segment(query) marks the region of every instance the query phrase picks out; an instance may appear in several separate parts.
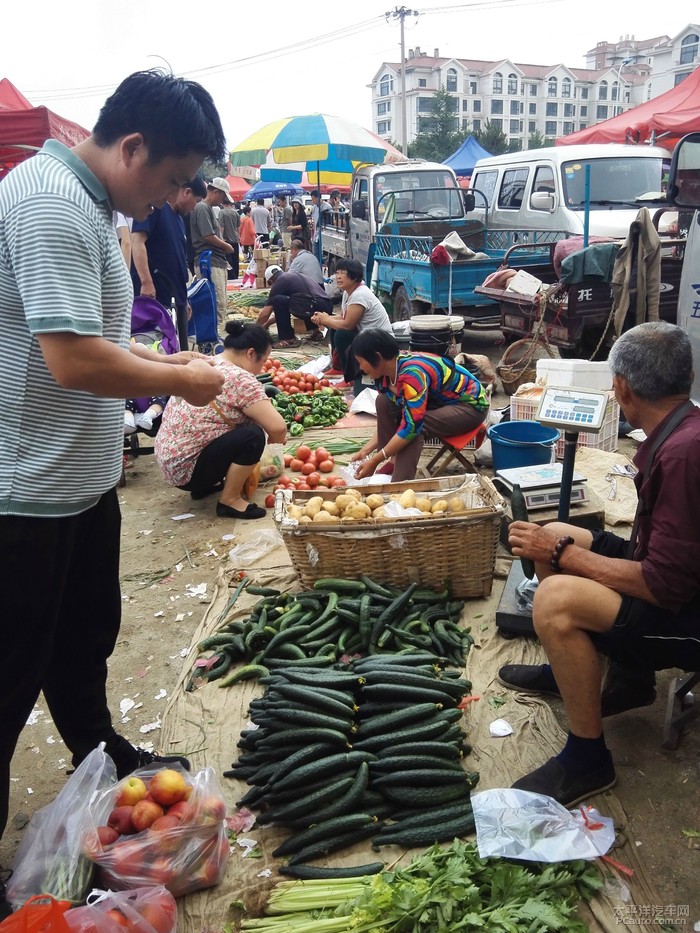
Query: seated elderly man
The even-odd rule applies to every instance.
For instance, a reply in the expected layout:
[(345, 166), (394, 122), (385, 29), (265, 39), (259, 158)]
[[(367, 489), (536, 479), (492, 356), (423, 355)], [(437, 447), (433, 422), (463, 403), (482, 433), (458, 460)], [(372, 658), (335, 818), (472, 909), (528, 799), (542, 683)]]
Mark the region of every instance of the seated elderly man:
[[(542, 666), (508, 665), (499, 670), (500, 682), (524, 693), (547, 693), (562, 696), (570, 729), (564, 751), (512, 785), (518, 788), (551, 796), (567, 807), (615, 785), (615, 768), (603, 734), (602, 717), (654, 702), (654, 671), (667, 668), (700, 669), (700, 413), (689, 400), (694, 371), (689, 338), (680, 327), (656, 321), (631, 328), (616, 341), (609, 356), (615, 394), (630, 424), (643, 429), (647, 437), (635, 456), (639, 505), (630, 543), (608, 532), (590, 531), (557, 522), (543, 527), (526, 522), (512, 522), (508, 535), (514, 556), (533, 559), (540, 582), (533, 601), (533, 624), (550, 663)], [(610, 657), (613, 675), (601, 696), (601, 650)]]
[(363, 284), (364, 268), (360, 261), (349, 259), (339, 259), (336, 265), (335, 279), (337, 287), (343, 293), (340, 314), (316, 313), (312, 319), (316, 325), (329, 328), (331, 349), (337, 356), (347, 384), (353, 383), (361, 374), (354, 356), (350, 351), (350, 347), (355, 337), (364, 330), (373, 329), (385, 330), (392, 334), (390, 319), (384, 306), (370, 288)]
[(324, 285), (324, 278), (322, 269), (318, 258), (312, 253), (304, 248), (303, 242), (299, 239), (292, 239), (290, 249), (290, 259), (289, 272), (295, 272), (309, 277), (322, 286)]

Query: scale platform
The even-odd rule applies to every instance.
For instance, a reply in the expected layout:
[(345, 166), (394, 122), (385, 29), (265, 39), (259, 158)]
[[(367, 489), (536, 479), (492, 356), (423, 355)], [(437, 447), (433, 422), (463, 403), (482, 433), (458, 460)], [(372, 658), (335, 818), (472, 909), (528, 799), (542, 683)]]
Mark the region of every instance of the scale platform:
[[(559, 463), (548, 464), (500, 470), (496, 472), (496, 477), (510, 493), (516, 483), (520, 485), (528, 511), (539, 509), (555, 508), (559, 505), (563, 465)], [(587, 502), (586, 484), (587, 480), (582, 474), (574, 471), (570, 500), (573, 505)]]

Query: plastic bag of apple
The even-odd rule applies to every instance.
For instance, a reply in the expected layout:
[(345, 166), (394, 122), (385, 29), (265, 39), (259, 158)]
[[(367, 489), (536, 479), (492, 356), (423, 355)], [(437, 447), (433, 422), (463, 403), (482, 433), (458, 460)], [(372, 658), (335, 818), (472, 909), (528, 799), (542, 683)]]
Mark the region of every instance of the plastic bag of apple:
[(119, 890), (151, 885), (164, 885), (175, 897), (215, 885), (222, 879), (230, 852), (224, 824), (225, 802), (213, 769), (207, 768), (193, 776), (175, 765), (170, 768), (154, 767), (138, 770), (95, 799), (90, 808), (93, 818), (84, 838), (84, 854), (99, 866), (101, 881), (106, 888)]
[(174, 896), (163, 886), (150, 886), (122, 892), (93, 890), (87, 899), (87, 905), (68, 910), (63, 916), (70, 933), (175, 933), (177, 922), (177, 910)]

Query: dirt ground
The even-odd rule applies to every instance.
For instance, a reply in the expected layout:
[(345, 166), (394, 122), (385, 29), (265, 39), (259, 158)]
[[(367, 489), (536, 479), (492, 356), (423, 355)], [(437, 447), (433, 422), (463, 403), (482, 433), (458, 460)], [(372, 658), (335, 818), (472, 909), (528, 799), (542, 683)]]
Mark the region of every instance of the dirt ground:
[[(187, 655), (192, 636), (206, 609), (222, 565), (228, 565), (228, 553), (240, 531), (233, 522), (216, 518), (214, 511), (215, 497), (193, 503), (188, 494), (165, 487), (152, 456), (142, 456), (133, 462), (119, 496), (123, 514), (122, 551), (123, 626), (110, 667), (109, 688), (113, 715), (120, 731), (136, 744), (159, 749), (159, 721), (183, 665), (195, 660)], [(675, 751), (664, 751), (660, 744), (668, 683), (674, 672), (660, 674), (658, 697), (653, 707), (624, 714), (606, 722), (606, 738), (614, 754), (618, 772), (617, 795), (629, 818), (629, 830), (657, 887), (661, 902), (647, 908), (677, 908), (677, 927), (700, 930), (700, 723), (695, 723)], [(51, 800), (62, 787), (69, 760), (41, 699), (21, 738), (13, 761), (9, 825), (0, 846), (0, 864), (8, 865), (31, 815)], [(469, 335), (464, 347), (470, 352), (487, 353), (495, 363), (502, 355), (493, 332)], [(631, 456), (635, 444), (623, 440), (620, 449)], [(645, 923), (639, 914), (625, 918), (630, 925)], [(497, 394), (494, 406), (504, 407), (508, 398)], [(187, 753), (206, 750), (178, 747), (177, 752)], [(174, 520), (189, 513), (192, 517)]]

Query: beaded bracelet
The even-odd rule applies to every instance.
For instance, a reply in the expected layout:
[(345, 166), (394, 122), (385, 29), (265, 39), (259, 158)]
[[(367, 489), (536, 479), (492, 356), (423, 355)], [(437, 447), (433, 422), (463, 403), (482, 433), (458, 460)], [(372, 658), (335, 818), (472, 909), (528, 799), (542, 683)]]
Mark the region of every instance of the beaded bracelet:
[(550, 566), (553, 572), (557, 573), (561, 573), (560, 563), (560, 559), (564, 549), (575, 542), (573, 536), (563, 536), (558, 541), (553, 550), (550, 562)]

